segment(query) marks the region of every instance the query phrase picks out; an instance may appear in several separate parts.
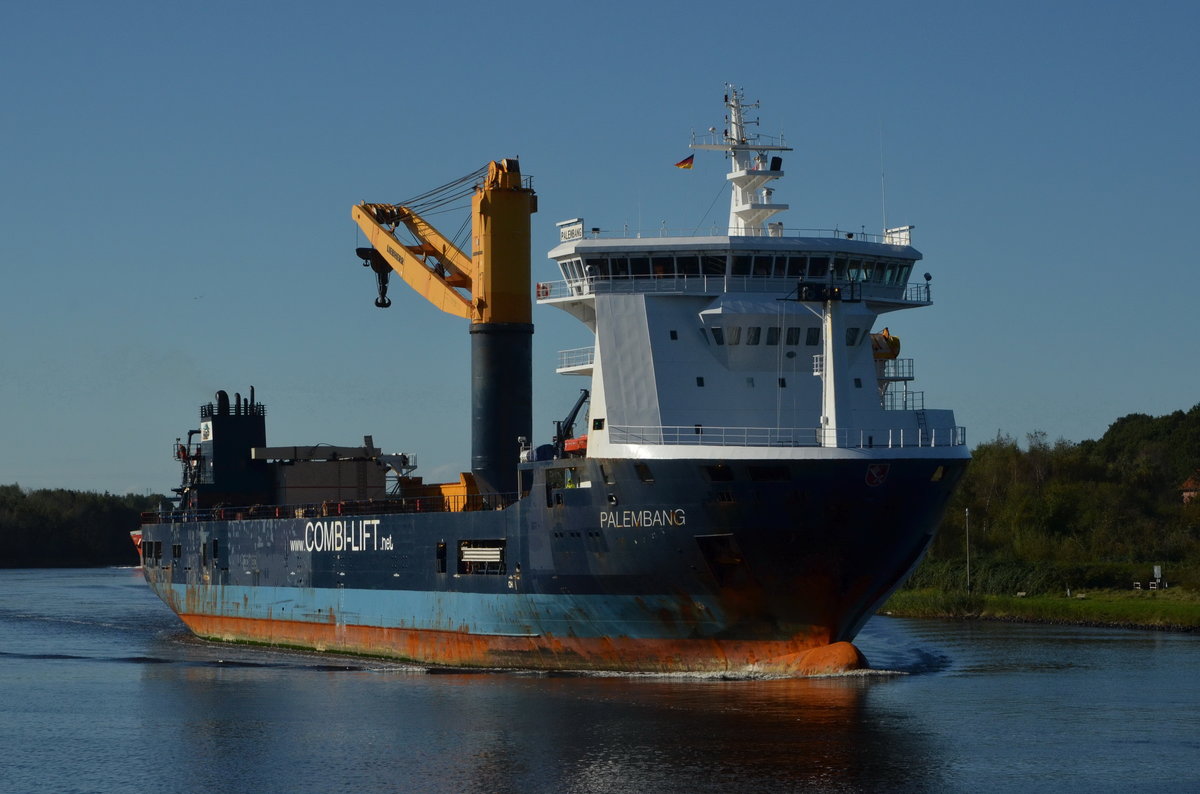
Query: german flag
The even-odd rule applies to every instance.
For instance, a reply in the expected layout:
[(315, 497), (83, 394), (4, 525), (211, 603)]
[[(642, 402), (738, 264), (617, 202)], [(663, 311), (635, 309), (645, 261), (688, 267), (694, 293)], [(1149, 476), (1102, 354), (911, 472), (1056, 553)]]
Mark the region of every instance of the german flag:
[(675, 163), (675, 167), (682, 169), (692, 169), (694, 161), (694, 155), (689, 155), (689, 156), (680, 161)]

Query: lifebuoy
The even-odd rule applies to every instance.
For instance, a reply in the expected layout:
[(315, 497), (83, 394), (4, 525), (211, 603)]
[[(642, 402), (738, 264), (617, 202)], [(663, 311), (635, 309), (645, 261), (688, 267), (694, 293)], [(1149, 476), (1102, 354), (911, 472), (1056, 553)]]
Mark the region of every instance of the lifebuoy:
[(536, 293), (538, 298), (541, 299), (549, 297), (550, 293), (550, 285), (543, 282), (538, 282), (536, 286)]

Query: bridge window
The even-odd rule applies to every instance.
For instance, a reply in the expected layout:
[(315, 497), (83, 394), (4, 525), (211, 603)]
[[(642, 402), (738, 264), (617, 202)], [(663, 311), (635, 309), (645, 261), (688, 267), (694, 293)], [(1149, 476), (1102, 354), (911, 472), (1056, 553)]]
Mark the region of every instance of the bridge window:
[(805, 274), (805, 270), (807, 261), (807, 257), (801, 256), (791, 256), (787, 258), (786, 275), (789, 278), (803, 278)]
[(752, 258), (747, 255), (735, 255), (733, 258), (732, 275), (737, 276), (745, 276), (750, 275)]
[(631, 257), (629, 261), (632, 275), (636, 277), (651, 275), (650, 266), (650, 261), (649, 257)]
[(725, 255), (704, 255), (702, 263), (704, 275), (725, 275), (726, 271), (726, 263), (727, 259)]
[(787, 345), (794, 346), (799, 344), (801, 328), (797, 326), (787, 327), (785, 341)]
[(748, 327), (747, 332), (746, 345), (758, 345), (760, 341), (761, 329), (760, 327)]
[(724, 345), (724, 331), (722, 327), (715, 326), (710, 329), (713, 337), (714, 342), (718, 345)]
[(819, 344), (820, 340), (820, 329), (816, 327), (811, 327), (806, 330), (806, 345), (811, 346), (815, 346)]
[(829, 261), (828, 257), (809, 257), (808, 266), (808, 277), (811, 279), (824, 279), (828, 273)]
[(609, 264), (609, 260), (602, 258), (589, 258), (585, 260), (586, 264), (585, 271), (588, 275), (600, 277), (606, 277), (610, 275)]
[(777, 326), (772, 326), (767, 328), (767, 335), (766, 344), (771, 346), (778, 345), (780, 336), (780, 328)]
[(651, 263), (653, 274), (657, 277), (665, 277), (674, 275), (674, 261), (673, 257), (668, 257), (658, 256), (652, 258)]
[(630, 272), (628, 259), (623, 257), (611, 257), (610, 262), (611, 274), (615, 277), (627, 277)]
[(773, 261), (774, 257), (769, 255), (755, 255), (753, 258), (753, 275), (763, 277), (770, 277), (772, 274)]
[(738, 326), (733, 326), (728, 329), (728, 344), (732, 346), (740, 344), (742, 327)]
[(699, 275), (700, 271), (700, 258), (697, 256), (681, 256), (676, 258), (676, 267), (680, 275)]
[(853, 346), (858, 340), (858, 336), (860, 332), (860, 328), (846, 328), (846, 342), (847, 346)]

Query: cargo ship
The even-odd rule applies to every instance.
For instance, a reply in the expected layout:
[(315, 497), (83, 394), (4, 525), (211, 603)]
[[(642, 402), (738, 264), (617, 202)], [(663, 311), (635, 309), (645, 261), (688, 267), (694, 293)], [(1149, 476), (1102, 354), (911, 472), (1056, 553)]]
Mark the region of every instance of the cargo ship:
[[(879, 315), (931, 305), (930, 276), (912, 278), (921, 254), (911, 245), (911, 226), (884, 228), (881, 233), (789, 229), (773, 218), (788, 207), (773, 195), (783, 172), (784, 140), (753, 133), (743, 92), (728, 85), (723, 129), (692, 137), (693, 150), (721, 152), (730, 162), (728, 225), (705, 233), (615, 236), (578, 218), (558, 223), (560, 243), (549, 252), (559, 277), (532, 283), (529, 230), (537, 196), (516, 160), (503, 160), (406, 203), (357, 205), (351, 213), (371, 244), (356, 251), (375, 276), (378, 307), (391, 305), (386, 291), (393, 274), (441, 309), (470, 321), (472, 465), (454, 482), (431, 483), (419, 475), (417, 454), (384, 453), (368, 435), (360, 446), (267, 446), (265, 405), (255, 395), (221, 393), (200, 408), (199, 425), (174, 445), (182, 476), (173, 508), (143, 516), (141, 548), (146, 582), (200, 638), (389, 657), (423, 666), (742, 675), (806, 675), (853, 669), (867, 664), (851, 640), (921, 558), (969, 459), (964, 432), (950, 410), (925, 408), (923, 393), (910, 388), (915, 368)], [(541, 444), (532, 435), (532, 308), (535, 303), (576, 317), (592, 334), (592, 345), (560, 353), (556, 371), (583, 384), (552, 438)], [(470, 254), (427, 222), (421, 212), (472, 195)]]

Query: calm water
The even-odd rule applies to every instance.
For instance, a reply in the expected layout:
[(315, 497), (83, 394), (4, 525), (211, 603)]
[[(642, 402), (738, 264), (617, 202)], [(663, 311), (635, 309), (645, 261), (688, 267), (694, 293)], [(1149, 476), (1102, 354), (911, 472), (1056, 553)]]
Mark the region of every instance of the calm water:
[(0, 571), (0, 792), (643, 792), (1031, 790), (1063, 791), (1200, 790), (1200, 635), (876, 618), (858, 642), (874, 666), (897, 674), (791, 681), (743, 681), (513, 674), (430, 674), (395, 664), (204, 643), (189, 638), (173, 615), (146, 588), (136, 570)]

